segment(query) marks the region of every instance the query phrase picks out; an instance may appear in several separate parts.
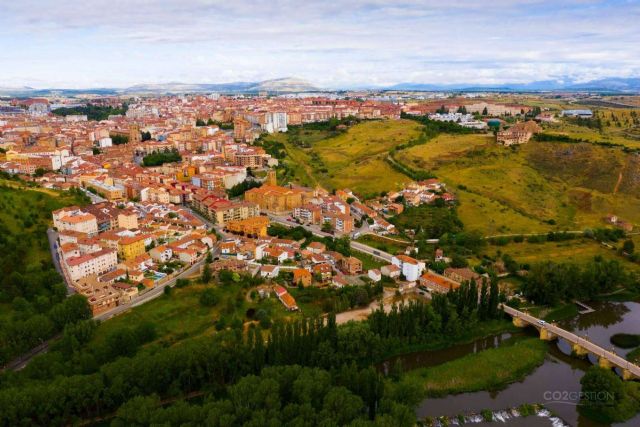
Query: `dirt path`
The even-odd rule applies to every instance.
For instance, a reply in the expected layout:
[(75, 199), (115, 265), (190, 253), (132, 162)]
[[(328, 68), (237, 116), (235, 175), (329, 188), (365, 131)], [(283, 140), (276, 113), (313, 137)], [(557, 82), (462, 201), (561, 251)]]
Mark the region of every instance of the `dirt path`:
[(618, 190), (623, 178), (623, 175), (622, 170), (619, 174), (615, 187), (613, 193), (614, 195), (617, 194)]

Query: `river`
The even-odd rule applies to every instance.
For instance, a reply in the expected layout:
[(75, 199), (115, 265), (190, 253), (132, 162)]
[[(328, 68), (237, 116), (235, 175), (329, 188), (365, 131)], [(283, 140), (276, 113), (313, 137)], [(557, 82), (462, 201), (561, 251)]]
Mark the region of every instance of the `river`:
[[(500, 411), (527, 403), (541, 403), (564, 421), (544, 416), (531, 416), (524, 418), (504, 417), (503, 423), (510, 427), (544, 427), (564, 425), (579, 427), (602, 427), (602, 425), (585, 418), (578, 413), (577, 404), (581, 378), (595, 360), (572, 358), (570, 347), (565, 341), (561, 340), (549, 344), (549, 351), (545, 362), (520, 382), (515, 382), (498, 391), (465, 393), (438, 398), (423, 399), (416, 411), (418, 418), (445, 416), (454, 417), (460, 414), (478, 413), (486, 408), (498, 415)], [(605, 348), (614, 348), (618, 354), (625, 355), (630, 351), (614, 347), (608, 339), (615, 333), (640, 333), (640, 304), (632, 302), (603, 302), (590, 304), (596, 311), (592, 313), (582, 315), (557, 323), (566, 329), (586, 337)], [(499, 345), (510, 334), (481, 339), (475, 342), (438, 351), (413, 353), (401, 357), (403, 368), (408, 369), (424, 366), (433, 366), (468, 354)], [(614, 425), (621, 427), (640, 426), (640, 415), (624, 423)], [(535, 329), (529, 328), (522, 333), (535, 333)], [(473, 425), (485, 425), (480, 422)]]

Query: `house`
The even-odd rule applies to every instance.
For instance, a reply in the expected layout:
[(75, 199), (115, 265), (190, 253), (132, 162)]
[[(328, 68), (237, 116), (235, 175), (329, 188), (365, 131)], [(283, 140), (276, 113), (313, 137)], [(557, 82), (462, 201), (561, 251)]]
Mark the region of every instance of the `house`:
[(173, 255), (173, 251), (171, 248), (164, 245), (160, 245), (150, 250), (149, 254), (154, 261), (162, 263), (166, 263), (171, 259)]
[(444, 274), (445, 277), (460, 283), (468, 281), (475, 281), (478, 286), (482, 284), (483, 277), (479, 274), (468, 268), (454, 268), (450, 267), (450, 268), (445, 269)]
[(332, 286), (339, 289), (349, 285), (349, 284), (343, 275), (337, 275), (332, 278)]
[(403, 282), (399, 284), (399, 292), (402, 294), (410, 292), (415, 290), (416, 286), (416, 282), (415, 281), (412, 281), (408, 282)]
[(273, 278), (277, 277), (280, 271), (280, 267), (277, 265), (263, 265), (260, 269), (260, 276), (264, 278)]
[(393, 279), (399, 277), (401, 272), (401, 268), (396, 265), (392, 264), (382, 266), (380, 270), (382, 275), (389, 277)]
[(318, 276), (323, 283), (325, 283), (331, 280), (333, 270), (330, 264), (324, 263), (320, 263), (313, 266), (313, 273)]
[(290, 295), (286, 289), (281, 286), (274, 286), (274, 291), (281, 302), (287, 310), (291, 311), (295, 311), (299, 309), (294, 298)]
[(380, 270), (376, 269), (370, 269), (368, 272), (368, 276), (371, 280), (375, 282), (379, 282), (382, 278), (382, 276)]
[(326, 247), (327, 246), (322, 243), (318, 242), (312, 242), (307, 246), (307, 250), (308, 250), (314, 254), (321, 254), (325, 252), (326, 251)]
[(180, 261), (185, 263), (189, 265), (193, 265), (196, 261), (197, 263), (198, 255), (197, 251), (196, 251), (192, 249), (176, 249), (174, 252), (177, 256)]
[(407, 281), (417, 281), (419, 277), (425, 269), (425, 262), (420, 262), (413, 258), (405, 255), (396, 255), (392, 257), (392, 263), (401, 269), (402, 274), (403, 274)]
[(312, 285), (312, 274), (307, 269), (300, 268), (293, 271), (293, 284), (298, 286), (305, 287)]
[(353, 275), (362, 273), (362, 261), (352, 256), (348, 257), (343, 257), (340, 264), (340, 269), (346, 274)]
[(419, 282), (421, 286), (425, 288), (431, 292), (442, 293), (447, 293), (460, 287), (459, 283), (446, 277), (429, 270), (420, 277)]

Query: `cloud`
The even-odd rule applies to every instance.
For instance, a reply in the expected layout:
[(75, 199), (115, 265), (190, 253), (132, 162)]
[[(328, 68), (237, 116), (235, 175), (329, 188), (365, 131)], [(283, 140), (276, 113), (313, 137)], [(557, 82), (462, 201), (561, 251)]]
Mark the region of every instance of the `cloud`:
[(0, 4), (0, 63), (4, 64), (0, 81), (21, 81), (37, 85), (50, 81), (72, 87), (83, 85), (123, 85), (183, 80), (191, 82), (213, 82), (262, 79), (293, 75), (305, 78), (319, 85), (332, 87), (383, 82), (474, 83), (525, 82), (565, 75), (583, 79), (640, 74), (640, 7), (636, 1), (579, 0), (559, 2), (543, 0), (495, 0), (490, 3), (477, 1), (361, 0), (333, 2), (309, 0), (303, 2), (290, 0), (255, 1), (235, 0), (72, 0), (57, 2), (22, 0)]

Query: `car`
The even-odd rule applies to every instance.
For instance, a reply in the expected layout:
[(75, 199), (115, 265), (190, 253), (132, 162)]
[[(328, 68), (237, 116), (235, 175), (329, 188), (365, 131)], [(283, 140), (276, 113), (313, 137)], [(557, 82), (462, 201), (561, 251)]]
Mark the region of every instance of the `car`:
[(380, 255), (380, 252), (376, 250), (374, 250), (373, 253), (375, 255)]
[(547, 322), (543, 320), (538, 320), (538, 323), (541, 325), (545, 325)]

